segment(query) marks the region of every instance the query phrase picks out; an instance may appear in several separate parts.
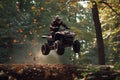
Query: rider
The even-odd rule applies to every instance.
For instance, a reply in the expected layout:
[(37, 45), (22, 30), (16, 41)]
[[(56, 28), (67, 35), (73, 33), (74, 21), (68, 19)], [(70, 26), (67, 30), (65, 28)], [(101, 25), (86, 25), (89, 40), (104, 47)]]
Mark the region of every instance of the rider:
[(50, 30), (51, 32), (52, 38), (54, 38), (54, 34), (58, 31), (59, 31), (60, 26), (62, 26), (66, 29), (69, 29), (63, 21), (61, 21), (61, 18), (58, 14), (55, 18), (55, 20), (51, 22), (50, 26)]

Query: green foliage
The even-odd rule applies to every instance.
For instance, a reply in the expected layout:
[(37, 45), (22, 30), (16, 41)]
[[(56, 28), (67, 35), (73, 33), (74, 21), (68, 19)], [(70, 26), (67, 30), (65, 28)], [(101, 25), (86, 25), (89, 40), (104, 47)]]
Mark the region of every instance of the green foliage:
[(94, 73), (99, 71), (101, 70), (97, 67), (92, 66), (88, 66), (88, 68), (90, 71), (90, 72)]
[(86, 72), (85, 72), (81, 74), (84, 78), (85, 77), (89, 74)]
[[(120, 36), (119, 38), (120, 28), (119, 30), (120, 26), (120, 22), (119, 24), (120, 18), (120, 16), (116, 14), (116, 12), (119, 13), (118, 6), (118, 4), (112, 4), (113, 2), (110, 1), (111, 4), (108, 4), (109, 5), (108, 7), (107, 5), (103, 4), (101, 4), (99, 9), (101, 22), (103, 33), (103, 37), (104, 41), (106, 48), (105, 46), (106, 54), (106, 61), (107, 59), (108, 63), (112, 63), (119, 62), (119, 54), (120, 56), (119, 52), (120, 54), (119, 46), (120, 42), (119, 44)], [(109, 7), (110, 5), (115, 11), (114, 11)]]
[(120, 70), (120, 63), (118, 62), (117, 61), (114, 65), (114, 69), (116, 70)]
[(116, 80), (120, 80), (120, 77), (117, 77)]

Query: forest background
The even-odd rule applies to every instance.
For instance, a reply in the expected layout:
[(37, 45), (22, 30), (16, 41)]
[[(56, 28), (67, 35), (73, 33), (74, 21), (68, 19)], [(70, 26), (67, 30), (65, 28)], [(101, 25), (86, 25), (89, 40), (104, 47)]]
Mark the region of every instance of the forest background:
[[(99, 58), (101, 58), (98, 54), (98, 46), (96, 36), (96, 32), (94, 24), (93, 17), (92, 9), (94, 4), (92, 1), (76, 0), (11, 0), (0, 0), (0, 63), (39, 63), (60, 64), (79, 64), (83, 65), (94, 64), (99, 64)], [(103, 46), (105, 57), (105, 64), (114, 65), (120, 66), (120, 13), (120, 0), (95, 0), (99, 13), (99, 20), (101, 24), (102, 33), (102, 37), (104, 44), (104, 48)], [(49, 26), (51, 22), (55, 17), (56, 15), (60, 15), (61, 16), (63, 21), (70, 27), (70, 31), (72, 31), (76, 33), (77, 34), (76, 39), (80, 40), (81, 46), (81, 51), (79, 54), (75, 54), (71, 49), (72, 48), (67, 48), (64, 55), (60, 56), (58, 55), (53, 51), (48, 55), (46, 56), (42, 55), (40, 51), (40, 47), (43, 42), (47, 42), (45, 40), (40, 37), (44, 34), (50, 34), (49, 30)]]

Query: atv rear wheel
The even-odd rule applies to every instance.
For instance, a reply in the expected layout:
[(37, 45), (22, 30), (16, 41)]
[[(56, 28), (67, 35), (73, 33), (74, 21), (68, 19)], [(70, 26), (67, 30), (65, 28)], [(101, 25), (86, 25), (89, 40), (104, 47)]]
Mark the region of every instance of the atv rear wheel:
[(43, 55), (48, 55), (50, 51), (50, 48), (48, 44), (46, 43), (44, 43), (41, 47), (41, 51)]
[(76, 39), (73, 43), (73, 50), (75, 53), (79, 53), (80, 51), (80, 42), (77, 40)]
[(65, 50), (64, 46), (62, 46), (62, 42), (60, 40), (56, 40), (58, 41), (55, 41), (54, 46), (55, 50), (58, 55), (63, 55)]

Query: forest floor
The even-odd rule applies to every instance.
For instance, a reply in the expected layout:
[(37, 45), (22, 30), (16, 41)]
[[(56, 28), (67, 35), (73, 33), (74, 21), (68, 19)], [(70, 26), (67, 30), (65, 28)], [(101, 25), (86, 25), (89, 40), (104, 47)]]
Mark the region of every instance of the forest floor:
[[(99, 80), (115, 80), (116, 74), (118, 77), (118, 75), (120, 76), (120, 74), (118, 74), (118, 73), (113, 71), (108, 67), (103, 70), (97, 71), (97, 69), (90, 70), (82, 66), (78, 65), (69, 65), (57, 64), (51, 65), (53, 64), (0, 64), (0, 80), (81, 80), (83, 78), (88, 78), (85, 80), (98, 80), (98, 78), (100, 78)], [(103, 78), (104, 75), (104, 79)]]

